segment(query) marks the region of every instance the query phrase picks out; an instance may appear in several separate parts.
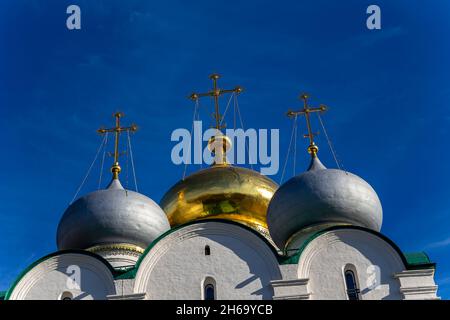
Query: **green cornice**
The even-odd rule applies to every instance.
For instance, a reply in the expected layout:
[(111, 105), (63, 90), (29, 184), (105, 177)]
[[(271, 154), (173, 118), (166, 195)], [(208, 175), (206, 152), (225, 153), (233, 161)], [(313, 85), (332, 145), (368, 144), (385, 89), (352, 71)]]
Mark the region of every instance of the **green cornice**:
[(419, 266), (434, 265), (435, 267), (435, 263), (431, 262), (431, 261), (428, 256), (425, 252), (416, 252), (414, 253), (406, 253), (404, 254), (409, 266), (413, 267), (414, 266)]

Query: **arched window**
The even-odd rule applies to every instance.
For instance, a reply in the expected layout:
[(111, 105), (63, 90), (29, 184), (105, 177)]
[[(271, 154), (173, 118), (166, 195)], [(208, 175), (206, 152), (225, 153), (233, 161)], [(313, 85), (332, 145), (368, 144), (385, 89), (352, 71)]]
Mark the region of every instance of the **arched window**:
[(216, 284), (215, 280), (211, 277), (206, 277), (203, 283), (203, 299), (206, 300), (216, 300), (217, 295), (216, 290)]
[(359, 300), (359, 295), (360, 291), (357, 284), (357, 280), (356, 279), (355, 274), (352, 270), (348, 269), (346, 270), (345, 271), (345, 278), (347, 293), (349, 301), (350, 300)]
[(209, 256), (211, 253), (211, 251), (209, 245), (206, 245), (204, 251), (205, 249), (205, 256)]

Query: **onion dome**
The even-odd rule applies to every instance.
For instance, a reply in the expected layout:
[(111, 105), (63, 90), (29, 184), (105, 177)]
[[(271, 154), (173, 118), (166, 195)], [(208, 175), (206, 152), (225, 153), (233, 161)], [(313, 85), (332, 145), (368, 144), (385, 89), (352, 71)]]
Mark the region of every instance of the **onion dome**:
[(307, 149), (311, 156), (311, 162), (307, 171), (290, 179), (279, 188), (274, 195), (269, 205), (267, 218), (270, 234), (274, 242), (281, 248), (285, 248), (293, 237), (304, 229), (321, 225), (335, 225), (339, 224), (360, 226), (379, 231), (382, 223), (382, 207), (379, 199), (373, 188), (365, 181), (352, 173), (335, 169), (328, 169), (322, 164), (317, 156), (318, 149), (313, 140), (314, 135), (311, 130), (309, 115), (313, 112), (324, 112), (327, 108), (322, 105), (318, 108), (312, 108), (307, 105), (308, 95), (304, 94), (300, 97), (304, 100), (304, 108), (298, 112), (289, 111), (288, 116), (304, 115), (307, 123), (308, 134), (304, 136), (309, 137), (310, 143)]
[(155, 239), (170, 228), (166, 215), (158, 205), (151, 199), (139, 193), (124, 189), (118, 179), (113, 179), (108, 188), (90, 193), (78, 199), (68, 207), (59, 223), (57, 233), (57, 245), (59, 250), (68, 249), (87, 249), (95, 246), (113, 244), (122, 244), (133, 245), (144, 249)]
[(222, 133), (220, 129), (225, 128), (223, 115), (219, 114), (219, 98), (222, 94), (229, 93), (238, 94), (242, 92), (242, 88), (238, 86), (233, 89), (220, 89), (217, 84), (217, 80), (221, 77), (217, 74), (213, 74), (209, 77), (213, 82), (213, 89), (204, 93), (194, 93), (190, 95), (191, 99), (197, 102), (200, 97), (210, 97), (214, 98), (215, 111), (213, 115), (215, 122), (215, 134), (209, 139), (208, 147), (214, 157), (213, 163), (211, 167), (199, 171), (176, 183), (163, 197), (160, 204), (165, 211), (172, 228), (189, 222), (204, 219), (224, 219), (234, 221), (248, 226), (261, 233), (270, 241), (270, 237), (267, 227), (266, 215), (269, 202), (278, 186), (274, 181), (255, 171), (244, 168), (232, 166), (228, 163), (226, 153), (231, 147), (232, 143), (231, 139)]
[[(120, 120), (123, 114), (118, 112), (113, 115), (116, 123), (115, 127), (108, 129), (101, 128), (97, 131), (101, 134), (113, 133), (115, 135), (114, 162), (111, 168), (112, 180), (107, 188), (90, 193), (78, 199), (69, 206), (64, 213), (59, 223), (57, 231), (57, 245), (59, 250), (68, 249), (87, 249), (105, 256), (116, 267), (128, 262), (134, 263), (137, 255), (143, 252), (146, 247), (161, 234), (170, 229), (170, 225), (164, 212), (153, 200), (137, 192), (124, 189), (119, 180), (119, 175), (121, 168), (118, 161), (119, 153), (119, 137), (122, 132), (133, 132), (137, 130), (137, 126), (133, 124), (129, 127), (121, 127)], [(121, 258), (113, 257), (121, 254)], [(135, 256), (130, 259), (130, 255)]]
[(375, 191), (366, 181), (351, 173), (335, 169), (327, 169), (320, 161), (316, 155), (311, 161), (309, 169), (305, 172), (290, 179), (278, 189), (270, 203), (267, 218), (271, 237), (280, 248), (284, 248), (290, 237), (302, 229), (316, 224), (347, 224), (365, 227), (377, 231), (381, 230), (382, 218), (382, 209), (380, 201)]
[(258, 172), (244, 168), (232, 166), (228, 164), (216, 164), (208, 168), (201, 170), (176, 183), (164, 196), (160, 203), (172, 227), (196, 220), (213, 218), (230, 220), (244, 224), (258, 231), (267, 237), (269, 236), (267, 228), (266, 215), (269, 202), (278, 186), (275, 182)]

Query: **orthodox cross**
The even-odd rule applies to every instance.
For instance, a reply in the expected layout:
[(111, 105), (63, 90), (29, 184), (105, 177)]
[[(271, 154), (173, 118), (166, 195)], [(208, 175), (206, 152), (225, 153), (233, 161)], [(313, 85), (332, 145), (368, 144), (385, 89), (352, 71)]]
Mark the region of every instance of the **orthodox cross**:
[(207, 92), (203, 93), (193, 93), (188, 97), (195, 101), (202, 97), (209, 96), (214, 98), (215, 111), (213, 115), (215, 120), (215, 129), (219, 130), (225, 127), (221, 123), (223, 118), (219, 111), (219, 97), (226, 93), (237, 93), (237, 94), (242, 92), (242, 88), (238, 86), (233, 89), (220, 89), (217, 85), (217, 81), (221, 76), (217, 74), (213, 74), (209, 77), (213, 82), (213, 89)]
[(311, 128), (310, 117), (310, 113), (319, 112), (324, 112), (328, 109), (325, 105), (321, 105), (315, 108), (308, 105), (308, 101), (309, 95), (305, 93), (300, 95), (300, 99), (304, 101), (304, 105), (303, 109), (297, 111), (293, 111), (289, 110), (287, 113), (287, 117), (294, 117), (298, 115), (304, 115), (306, 120), (307, 127), (308, 133), (303, 135), (305, 138), (309, 138), (310, 143), (307, 150), (312, 155), (310, 156), (315, 157), (318, 151), (318, 147), (314, 144), (314, 138), (317, 134), (313, 133)]
[(111, 172), (113, 173), (113, 179), (118, 179), (118, 176), (121, 170), (118, 160), (119, 154), (118, 147), (119, 149), (119, 137), (122, 132), (134, 132), (138, 129), (137, 125), (133, 124), (128, 127), (121, 127), (120, 120), (124, 115), (122, 112), (117, 112), (113, 114), (116, 123), (115, 127), (109, 128), (101, 128), (97, 130), (98, 133), (103, 134), (110, 132), (114, 132), (115, 136), (114, 159), (114, 163), (111, 168)]

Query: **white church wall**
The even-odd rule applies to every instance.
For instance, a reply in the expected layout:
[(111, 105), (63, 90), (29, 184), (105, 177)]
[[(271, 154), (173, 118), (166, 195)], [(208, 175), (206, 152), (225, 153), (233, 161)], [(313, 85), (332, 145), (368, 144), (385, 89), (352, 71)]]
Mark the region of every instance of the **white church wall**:
[(101, 261), (91, 256), (78, 253), (63, 253), (46, 259), (30, 269), (18, 282), (14, 287), (9, 299), (12, 300), (58, 300), (65, 297), (77, 300), (106, 299), (107, 295), (111, 295), (116, 293), (113, 277), (109, 268)]
[[(205, 284), (215, 284), (215, 299), (347, 299), (344, 272), (347, 267), (356, 274), (361, 299), (437, 299), (437, 287), (434, 280), (434, 269), (406, 270), (402, 258), (392, 245), (380, 236), (360, 229), (345, 228), (326, 231), (309, 242), (300, 255), (298, 264), (293, 260), (281, 265), (269, 244), (259, 236), (245, 228), (233, 223), (209, 221), (190, 224), (174, 230), (158, 241), (138, 263), (135, 277), (114, 279), (110, 264), (89, 252), (65, 252), (44, 258), (31, 268), (16, 282), (7, 297), (12, 300), (53, 300), (65, 298), (88, 300), (93, 299), (123, 300), (128, 299), (204, 299)], [(205, 255), (205, 246), (209, 246), (210, 255)]]
[(310, 242), (301, 255), (298, 266), (298, 279), (309, 278), (308, 288), (312, 299), (347, 299), (344, 272), (345, 267), (351, 268), (356, 274), (361, 299), (402, 299), (399, 281), (393, 276), (405, 269), (404, 263), (396, 250), (388, 242), (373, 234), (359, 229), (341, 229), (326, 232)]
[[(242, 227), (229, 223), (208, 221), (188, 225), (169, 234), (158, 242), (149, 252), (142, 261), (136, 274), (134, 293), (140, 293), (147, 292), (147, 299), (202, 299), (204, 281), (208, 278), (214, 278), (216, 299), (272, 299), (273, 291), (269, 281), (281, 279), (281, 275), (276, 257), (266, 242), (252, 232)], [(210, 246), (210, 255), (205, 255), (205, 245)]]

